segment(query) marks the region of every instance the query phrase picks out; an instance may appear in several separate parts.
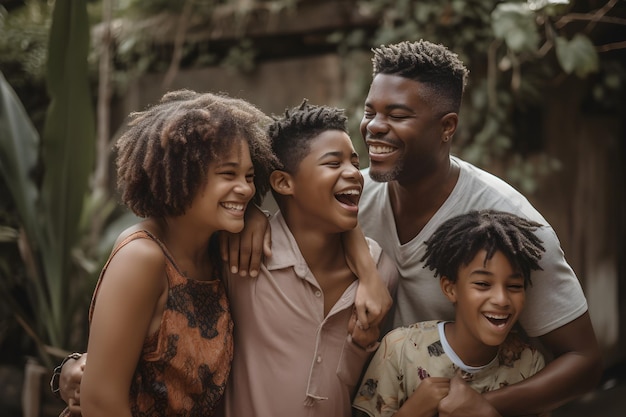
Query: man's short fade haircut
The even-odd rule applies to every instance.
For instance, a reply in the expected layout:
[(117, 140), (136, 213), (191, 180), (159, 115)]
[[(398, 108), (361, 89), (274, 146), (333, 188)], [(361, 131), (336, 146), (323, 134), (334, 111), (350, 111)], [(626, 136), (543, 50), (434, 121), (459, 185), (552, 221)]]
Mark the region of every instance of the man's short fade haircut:
[(283, 116), (275, 118), (269, 129), (269, 135), (273, 151), (279, 162), (279, 169), (292, 174), (296, 173), (299, 163), (310, 153), (310, 140), (327, 130), (339, 130), (348, 133), (347, 118), (343, 109), (327, 106), (309, 104), (306, 98), (300, 105), (286, 110)]
[(254, 201), (259, 204), (269, 187), (269, 175), (276, 163), (267, 135), (267, 127), (271, 119), (261, 111), (246, 101), (221, 94), (199, 93), (188, 90), (180, 90), (166, 93), (159, 103), (143, 111), (132, 113), (128, 128), (116, 142), (117, 183), (123, 203), (139, 217), (158, 217), (183, 215), (190, 206), (195, 196), (206, 183), (209, 164), (225, 156), (233, 145), (245, 141), (248, 145), (254, 167), (256, 191)]
[(435, 276), (445, 276), (453, 282), (457, 281), (459, 268), (469, 264), (480, 250), (484, 249), (486, 253), (485, 263), (494, 256), (495, 252), (500, 251), (506, 256), (514, 269), (522, 273), (525, 286), (531, 284), (530, 275), (532, 270), (540, 270), (539, 261), (545, 250), (542, 241), (536, 236), (535, 231), (542, 226), (539, 223), (525, 219), (510, 213), (493, 210), (472, 211), (452, 218), (441, 224), (428, 240), (426, 253), (421, 261), (426, 261), (424, 267), (435, 271)]
[(468, 70), (457, 55), (442, 45), (423, 40), (413, 41), (404, 41), (396, 44), (384, 45), (373, 49), (374, 55), (372, 59), (374, 77), (379, 74), (397, 75), (427, 85), (441, 98), (441, 94), (446, 98), (444, 112), (459, 112), (465, 86), (467, 82)]

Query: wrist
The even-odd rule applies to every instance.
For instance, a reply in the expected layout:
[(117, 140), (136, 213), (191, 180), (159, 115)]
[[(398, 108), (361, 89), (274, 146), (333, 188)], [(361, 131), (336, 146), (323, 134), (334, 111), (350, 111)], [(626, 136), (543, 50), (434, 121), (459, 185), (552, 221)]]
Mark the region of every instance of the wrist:
[(52, 376), (50, 382), (50, 388), (55, 397), (61, 399), (59, 381), (60, 383), (60, 378), (63, 366), (70, 360), (77, 360), (81, 358), (83, 354), (76, 352), (74, 352), (65, 357), (62, 361), (58, 366), (54, 368)]

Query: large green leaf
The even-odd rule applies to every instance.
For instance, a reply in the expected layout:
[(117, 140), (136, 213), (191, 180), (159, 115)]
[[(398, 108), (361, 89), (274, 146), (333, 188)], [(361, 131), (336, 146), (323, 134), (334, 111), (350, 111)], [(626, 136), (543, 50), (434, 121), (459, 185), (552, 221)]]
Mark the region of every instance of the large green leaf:
[(47, 76), (47, 86), (51, 101), (47, 114), (43, 135), (42, 157), (45, 171), (42, 187), (42, 212), (45, 217), (45, 241), (42, 250), (44, 268), (48, 286), (51, 318), (47, 325), (50, 342), (57, 347), (64, 344), (70, 313), (66, 307), (69, 298), (70, 284), (69, 262), (72, 247), (76, 244), (81, 211), (93, 165), (95, 149), (95, 125), (88, 76), (87, 58), (89, 45), (89, 21), (84, 0), (56, 0), (49, 44)]
[(17, 96), (0, 71), (0, 172), (10, 192), (22, 224), (29, 236), (35, 237), (39, 229), (37, 225), (36, 203), (38, 198), (38, 191), (32, 177), (37, 164), (37, 156), (39, 152), (39, 136)]

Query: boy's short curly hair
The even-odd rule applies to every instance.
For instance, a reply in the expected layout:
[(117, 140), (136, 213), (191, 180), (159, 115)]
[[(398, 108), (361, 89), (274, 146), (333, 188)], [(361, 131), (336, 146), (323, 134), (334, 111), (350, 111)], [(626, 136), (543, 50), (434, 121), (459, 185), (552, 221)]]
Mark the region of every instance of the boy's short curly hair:
[(223, 94), (199, 93), (188, 90), (180, 90), (166, 93), (159, 103), (144, 111), (132, 113), (129, 127), (116, 142), (117, 183), (121, 193), (121, 200), (139, 217), (151, 217), (177, 216), (185, 213), (199, 189), (206, 183), (208, 165), (222, 156), (239, 140), (246, 140), (254, 167), (256, 193), (253, 201), (259, 204), (269, 187), (269, 175), (276, 163), (267, 135), (267, 127), (271, 119), (256, 107), (244, 100), (229, 97)]
[(442, 45), (423, 40), (413, 42), (405, 41), (390, 45), (384, 45), (373, 49), (374, 55), (372, 59), (373, 69), (373, 76), (380, 74), (396, 75), (416, 81), (428, 86), (436, 93), (436, 97), (445, 99), (442, 103), (445, 112), (459, 112), (463, 94), (469, 72), (457, 55)]
[(294, 174), (300, 163), (308, 154), (310, 150), (310, 140), (322, 133), (329, 130), (339, 130), (348, 133), (347, 118), (344, 110), (329, 106), (309, 104), (306, 98), (300, 105), (286, 110), (283, 116), (274, 118), (273, 122), (269, 127), (269, 135), (273, 151), (279, 161), (279, 169)]
[(536, 222), (525, 219), (510, 213), (493, 210), (481, 210), (466, 213), (449, 219), (440, 225), (427, 242), (426, 254), (422, 259), (425, 263), (424, 267), (435, 271), (435, 276), (445, 276), (453, 282), (457, 281), (459, 268), (470, 263), (479, 251), (483, 249), (487, 252), (485, 262), (493, 257), (494, 253), (501, 250), (513, 267), (521, 272), (524, 278), (525, 286), (531, 283), (530, 274), (532, 270), (540, 270), (539, 261), (545, 250), (542, 242), (534, 232), (542, 225)]

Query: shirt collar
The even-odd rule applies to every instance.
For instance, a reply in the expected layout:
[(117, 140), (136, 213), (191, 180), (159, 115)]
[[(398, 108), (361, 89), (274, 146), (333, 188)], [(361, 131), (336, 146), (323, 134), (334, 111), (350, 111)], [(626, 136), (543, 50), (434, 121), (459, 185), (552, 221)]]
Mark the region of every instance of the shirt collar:
[(268, 270), (272, 270), (281, 269), (289, 267), (293, 267), (298, 276), (303, 277), (307, 274), (308, 267), (293, 235), (287, 225), (281, 212), (277, 211), (271, 219), (270, 223), (272, 238), (272, 256), (266, 259), (265, 264)]

